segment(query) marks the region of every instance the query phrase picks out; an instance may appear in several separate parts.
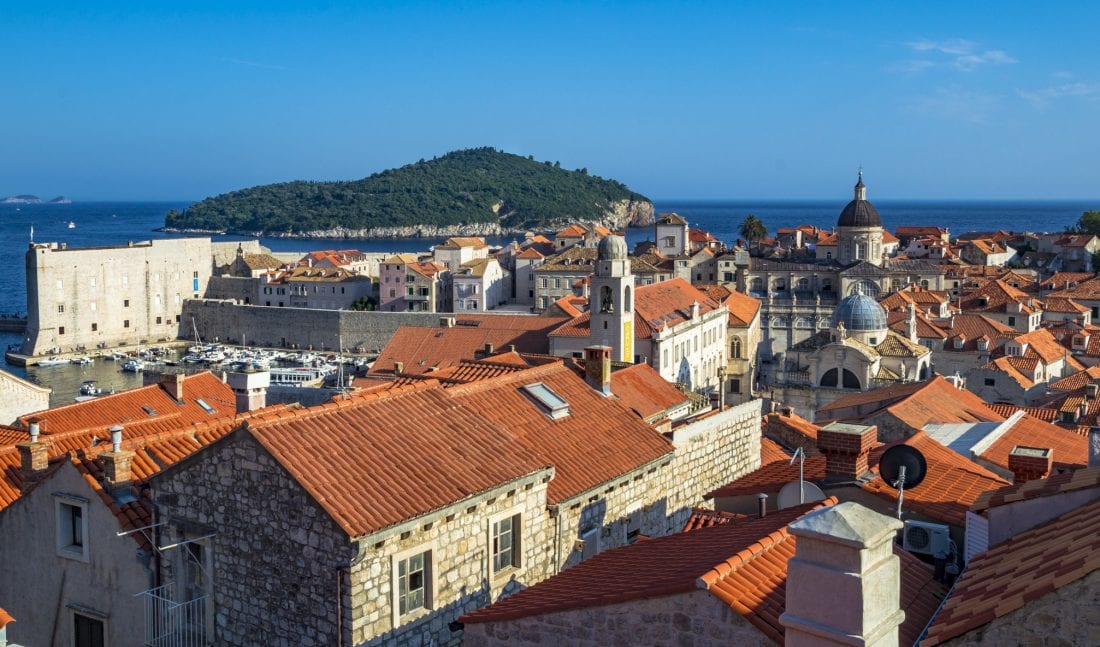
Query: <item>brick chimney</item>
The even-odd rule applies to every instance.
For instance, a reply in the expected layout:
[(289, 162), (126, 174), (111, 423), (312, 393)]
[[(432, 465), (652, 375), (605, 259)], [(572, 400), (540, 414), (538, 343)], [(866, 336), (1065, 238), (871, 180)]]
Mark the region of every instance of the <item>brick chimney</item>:
[(1032, 480), (1047, 478), (1052, 471), (1053, 461), (1053, 448), (1038, 448), (1018, 445), (1011, 450), (1008, 457), (1008, 467), (1012, 471), (1015, 483), (1022, 483)]
[(778, 620), (785, 626), (784, 641), (785, 647), (859, 645), (870, 647), (896, 647), (899, 643), (898, 627), (906, 615), (901, 609), (900, 561), (893, 551), (894, 538), (903, 525), (901, 521), (877, 513), (855, 502), (845, 502), (814, 511), (788, 526), (788, 531), (797, 538), (796, 555), (789, 559), (785, 609)]
[(612, 348), (608, 346), (590, 346), (585, 348), (585, 373), (586, 381), (594, 388), (606, 396), (611, 395), (611, 358)]
[(40, 427), (36, 420), (29, 423), (29, 441), (16, 445), (20, 458), (20, 474), (22, 485), (22, 490), (25, 491), (37, 482), (38, 478), (44, 473), (48, 466), (48, 444), (39, 441)]
[(100, 455), (104, 470), (104, 476), (108, 490), (114, 496), (129, 493), (129, 487), (132, 481), (131, 468), (134, 452), (127, 450), (122, 450), (121, 446), (123, 433), (123, 427), (116, 425), (109, 428), (112, 446), (112, 451)]
[(160, 376), (159, 385), (172, 397), (178, 401), (182, 401), (184, 396), (184, 385), (185, 375), (182, 373), (165, 373)]
[(859, 480), (869, 471), (868, 456), (877, 441), (877, 427), (834, 422), (819, 430), (817, 443), (819, 451), (826, 457), (826, 478), (830, 480)]

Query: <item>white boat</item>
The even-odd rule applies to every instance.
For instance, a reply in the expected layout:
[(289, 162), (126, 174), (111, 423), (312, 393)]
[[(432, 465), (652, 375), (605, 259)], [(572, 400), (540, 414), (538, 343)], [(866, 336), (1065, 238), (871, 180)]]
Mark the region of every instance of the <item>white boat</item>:
[(133, 372), (142, 372), (145, 368), (145, 362), (139, 358), (134, 358), (124, 363), (122, 367), (122, 371)]
[(55, 356), (50, 357), (39, 361), (36, 365), (44, 367), (62, 365), (70, 363), (70, 360), (66, 358), (59, 358)]
[(324, 373), (317, 369), (304, 367), (302, 368), (278, 368), (270, 369), (270, 381), (272, 385), (303, 387), (308, 387), (321, 386), (324, 382)]
[(73, 364), (84, 365), (88, 365), (93, 363), (93, 358), (86, 356), (80, 356), (82, 357), (77, 357), (71, 360)]
[(87, 396), (95, 396), (100, 395), (102, 391), (94, 380), (88, 380), (83, 382), (80, 388), (80, 394)]
[(67, 228), (72, 229), (74, 229), (76, 226), (74, 221), (69, 221), (67, 227)]

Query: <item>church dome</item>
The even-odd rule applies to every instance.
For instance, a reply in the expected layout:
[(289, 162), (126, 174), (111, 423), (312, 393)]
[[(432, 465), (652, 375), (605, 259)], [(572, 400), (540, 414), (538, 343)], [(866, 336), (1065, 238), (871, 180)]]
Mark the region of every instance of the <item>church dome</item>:
[(604, 237), (598, 244), (598, 260), (626, 260), (628, 256), (627, 245), (624, 237), (612, 234)]
[(875, 331), (887, 329), (887, 316), (883, 307), (874, 299), (861, 293), (856, 293), (841, 300), (833, 314), (832, 327), (836, 328), (842, 322), (847, 331)]
[(855, 198), (845, 206), (841, 213), (837, 225), (841, 227), (881, 227), (882, 223), (876, 208), (866, 199), (866, 188), (862, 179), (862, 172), (860, 172), (857, 183), (854, 188)]

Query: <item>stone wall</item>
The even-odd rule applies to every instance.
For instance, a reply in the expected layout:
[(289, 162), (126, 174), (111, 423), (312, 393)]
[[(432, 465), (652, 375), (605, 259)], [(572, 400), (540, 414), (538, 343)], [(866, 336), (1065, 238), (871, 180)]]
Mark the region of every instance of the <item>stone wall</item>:
[(210, 238), (181, 238), (149, 241), (123, 246), (87, 248), (67, 248), (57, 243), (34, 244), (25, 255), (28, 297), (28, 323), (22, 350), (24, 354), (35, 356), (59, 352), (74, 352), (124, 344), (149, 343), (175, 338), (179, 333), (183, 301), (204, 294), (211, 274), (212, 254)]
[(0, 424), (12, 424), (19, 416), (29, 413), (40, 411), (49, 408), (50, 388), (36, 385), (0, 369)]
[[(486, 605), (500, 597), (543, 580), (553, 572), (553, 526), (546, 507), (547, 472), (542, 478), (530, 477), (521, 482), (513, 481), (442, 511), (420, 517), (398, 529), (381, 532), (361, 540), (361, 559), (353, 569), (351, 595), (352, 637), (354, 645), (441, 645), (460, 644), (460, 634), (450, 631), (449, 624), (465, 613)], [(429, 581), (432, 594), (429, 610), (398, 617), (395, 592), (397, 559), (431, 550)], [(519, 567), (498, 573), (491, 573), (491, 524), (501, 518), (520, 514), (520, 551), (522, 555)]]
[(555, 645), (561, 647), (646, 644), (679, 645), (691, 647), (736, 645), (746, 647), (775, 647), (775, 643), (727, 605), (703, 590), (686, 593), (538, 615), (512, 620), (466, 625), (464, 632), (464, 644), (488, 647), (514, 647)]
[[(345, 638), (350, 634), (351, 620), (346, 614), (338, 621), (349, 600), (349, 566), (356, 552), (347, 537), (306, 491), (246, 432), (240, 431), (153, 479), (154, 500), (171, 541), (214, 534), (203, 543), (210, 563), (214, 643), (228, 645), (252, 645), (260, 635), (270, 644), (282, 643), (306, 646), (336, 645), (341, 619)], [(181, 575), (173, 554), (162, 560), (162, 580), (169, 583)]]
[(954, 647), (1017, 645), (1100, 645), (1100, 569), (1081, 579), (1063, 586), (1027, 604), (1022, 608), (995, 619), (985, 625), (945, 643)]
[[(222, 300), (235, 300), (245, 304), (258, 303), (258, 292), (260, 285), (260, 279), (249, 277), (217, 276), (212, 276), (208, 282), (204, 298)], [(182, 327), (184, 331), (189, 331), (190, 321), (189, 318)]]
[(249, 343), (273, 347), (292, 347), (334, 350), (341, 344), (344, 349), (362, 348), (366, 352), (379, 352), (401, 325), (437, 326), (441, 317), (455, 316), (449, 313), (413, 312), (370, 312), (267, 307), (236, 304), (228, 301), (206, 300), (193, 300), (185, 303), (182, 314), (188, 326), (180, 330), (184, 338), (191, 338), (190, 322), (193, 318), (202, 340), (239, 341), (244, 337)]

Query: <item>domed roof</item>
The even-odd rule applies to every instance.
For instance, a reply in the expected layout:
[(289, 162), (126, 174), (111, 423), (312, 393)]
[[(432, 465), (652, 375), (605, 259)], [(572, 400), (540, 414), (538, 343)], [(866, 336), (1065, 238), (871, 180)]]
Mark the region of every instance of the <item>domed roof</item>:
[(837, 225), (843, 227), (881, 227), (882, 225), (879, 215), (875, 207), (868, 200), (853, 200), (847, 204), (841, 213)]
[(598, 260), (626, 260), (628, 256), (627, 245), (624, 237), (612, 234), (601, 239), (598, 245)]
[(876, 208), (866, 199), (866, 187), (862, 179), (862, 171), (861, 169), (854, 190), (854, 199), (846, 205), (842, 211), (838, 220), (838, 227), (882, 227), (881, 220)]
[(832, 324), (835, 329), (842, 322), (847, 331), (875, 331), (887, 329), (887, 316), (885, 310), (875, 299), (858, 292), (841, 300), (833, 314)]

